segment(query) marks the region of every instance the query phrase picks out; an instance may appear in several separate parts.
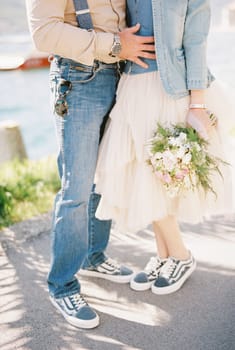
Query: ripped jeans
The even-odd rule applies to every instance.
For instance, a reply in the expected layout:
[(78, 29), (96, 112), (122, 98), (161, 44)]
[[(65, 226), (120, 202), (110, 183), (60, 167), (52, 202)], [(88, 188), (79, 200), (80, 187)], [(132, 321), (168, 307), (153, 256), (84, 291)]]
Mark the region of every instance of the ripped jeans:
[(96, 61), (93, 66), (87, 66), (68, 59), (55, 57), (51, 64), (50, 75), (50, 86), (52, 94), (52, 103), (55, 115), (57, 137), (59, 146), (58, 165), (59, 174), (61, 179), (61, 188), (55, 199), (52, 233), (52, 253), (50, 270), (48, 276), (48, 285), (50, 294), (56, 297), (64, 297), (80, 291), (80, 283), (75, 275), (80, 268), (101, 263), (106, 259), (104, 252), (108, 243), (110, 231), (111, 221), (101, 221), (95, 218), (95, 213), (99, 200), (99, 195), (92, 192), (100, 135), (100, 130), (106, 116), (114, 103), (115, 93), (119, 75), (118, 64), (106, 64)]

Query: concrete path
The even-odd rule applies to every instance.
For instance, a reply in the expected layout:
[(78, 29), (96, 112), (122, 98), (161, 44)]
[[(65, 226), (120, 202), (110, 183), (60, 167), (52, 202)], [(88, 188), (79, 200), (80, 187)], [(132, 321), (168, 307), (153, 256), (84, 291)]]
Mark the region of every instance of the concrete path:
[[(92, 350), (205, 350), (231, 350), (235, 349), (235, 246), (235, 217), (217, 218), (202, 225), (192, 226), (182, 225), (184, 240), (195, 256), (198, 262), (197, 270), (180, 291), (168, 296), (157, 296), (149, 292), (134, 292), (126, 285), (120, 285), (99, 279), (81, 277), (82, 292), (90, 303), (100, 314), (101, 324), (96, 330), (80, 330), (70, 326), (49, 302), (46, 284), (46, 277), (49, 265), (50, 241), (48, 232), (44, 231), (50, 224), (47, 216), (13, 226), (5, 235), (6, 239), (2, 244), (5, 248), (1, 253), (0, 296), (0, 350), (20, 349), (25, 350)], [(124, 234), (113, 231), (108, 254), (127, 264), (136, 270), (141, 269), (155, 250), (152, 230), (151, 229), (135, 234)], [(39, 235), (34, 236), (35, 227), (43, 227)], [(25, 229), (29, 233), (26, 241), (21, 240)]]

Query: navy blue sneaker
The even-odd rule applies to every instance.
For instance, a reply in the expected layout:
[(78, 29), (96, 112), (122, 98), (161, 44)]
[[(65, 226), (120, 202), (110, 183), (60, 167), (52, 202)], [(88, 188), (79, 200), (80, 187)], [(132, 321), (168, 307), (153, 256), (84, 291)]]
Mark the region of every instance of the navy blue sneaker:
[(68, 322), (72, 325), (79, 328), (89, 329), (97, 327), (99, 324), (99, 317), (94, 310), (92, 310), (82, 296), (78, 293), (69, 296), (60, 298), (54, 298), (53, 296), (49, 296), (52, 303), (61, 313)]
[(141, 271), (134, 276), (130, 282), (130, 286), (133, 290), (138, 291), (144, 291), (150, 289), (152, 285), (158, 277), (161, 269), (164, 264), (166, 261), (166, 259), (163, 260), (158, 257), (151, 257), (149, 261), (143, 271)]
[(112, 282), (121, 283), (129, 283), (131, 279), (133, 276), (133, 271), (130, 269), (117, 263), (116, 261), (110, 258), (108, 258), (102, 263), (96, 266), (92, 266), (87, 268), (88, 269), (81, 269), (79, 270), (79, 274), (83, 276), (88, 276), (101, 278), (112, 281)]
[(152, 293), (160, 295), (169, 294), (179, 290), (184, 283), (190, 276), (196, 268), (196, 261), (191, 254), (189, 260), (178, 260), (172, 257), (169, 257), (164, 265), (161, 269), (159, 276), (151, 287)]

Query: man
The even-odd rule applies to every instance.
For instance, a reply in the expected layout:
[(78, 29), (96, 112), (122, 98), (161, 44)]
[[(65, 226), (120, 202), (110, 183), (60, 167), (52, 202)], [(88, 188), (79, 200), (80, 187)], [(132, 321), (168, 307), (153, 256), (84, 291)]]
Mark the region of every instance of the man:
[(116, 88), (119, 76), (120, 60), (128, 59), (146, 68), (146, 64), (139, 57), (155, 59), (153, 37), (140, 37), (134, 34), (139, 30), (139, 25), (125, 30), (125, 0), (119, 0), (91, 0), (87, 2), (83, 0), (27, 0), (27, 10), (30, 28), (35, 45), (39, 50), (52, 53), (54, 57), (51, 67), (50, 78), (59, 147), (58, 167), (61, 180), (61, 191), (56, 195), (53, 223), (52, 258), (48, 281), (51, 302), (62, 314), (69, 323), (81, 328), (95, 328), (99, 323), (99, 317), (80, 294), (80, 284), (75, 275), (78, 270), (82, 274), (104, 278), (120, 283), (125, 283), (129, 282), (133, 274), (132, 270), (107, 257), (104, 253), (108, 243), (111, 221), (100, 221), (95, 218), (95, 213), (100, 197), (92, 191), (100, 134), (100, 129), (108, 113), (114, 102)]

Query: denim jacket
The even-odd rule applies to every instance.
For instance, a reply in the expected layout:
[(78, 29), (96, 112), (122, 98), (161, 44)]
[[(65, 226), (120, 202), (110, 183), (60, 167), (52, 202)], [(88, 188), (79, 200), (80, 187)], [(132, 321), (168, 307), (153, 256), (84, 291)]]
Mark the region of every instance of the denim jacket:
[[(174, 98), (180, 98), (189, 94), (189, 90), (206, 89), (214, 79), (207, 67), (207, 39), (210, 23), (210, 7), (209, 0), (152, 0), (153, 22), (153, 28), (155, 40), (155, 45), (157, 57), (157, 65), (165, 91)], [(145, 11), (144, 4), (141, 11)]]

